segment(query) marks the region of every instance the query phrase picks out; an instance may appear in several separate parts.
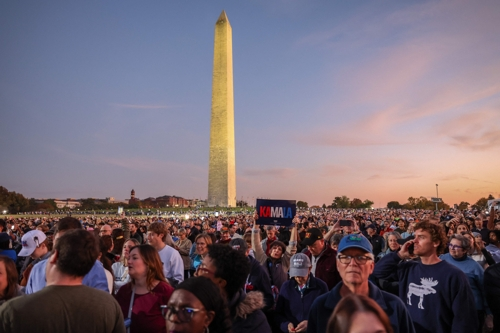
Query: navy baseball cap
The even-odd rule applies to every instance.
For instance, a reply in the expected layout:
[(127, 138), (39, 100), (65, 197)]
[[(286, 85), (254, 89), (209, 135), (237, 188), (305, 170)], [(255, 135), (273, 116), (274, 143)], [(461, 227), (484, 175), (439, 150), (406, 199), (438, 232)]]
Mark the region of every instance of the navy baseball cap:
[(305, 246), (309, 246), (313, 244), (318, 240), (319, 240), (323, 239), (323, 235), (320, 230), (321, 229), (315, 228), (311, 228), (306, 231), (305, 238), (302, 242), (303, 245)]
[(369, 253), (373, 253), (372, 250), (372, 246), (368, 239), (361, 234), (349, 234), (351, 235), (344, 236), (340, 242), (338, 248), (338, 253), (342, 252), (347, 249), (352, 248), (358, 248), (363, 250)]
[(234, 249), (241, 252), (246, 253), (248, 246), (246, 242), (241, 238), (233, 238), (229, 243), (230, 246)]

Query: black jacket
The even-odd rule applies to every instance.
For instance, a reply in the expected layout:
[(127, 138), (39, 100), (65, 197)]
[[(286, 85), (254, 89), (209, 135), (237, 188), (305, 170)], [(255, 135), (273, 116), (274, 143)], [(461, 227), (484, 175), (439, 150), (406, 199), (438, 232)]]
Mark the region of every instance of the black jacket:
[(491, 310), (494, 317), (494, 327), (500, 331), (500, 262), (489, 267), (485, 270), (484, 277), (484, 289), (487, 302)]
[(252, 256), (248, 256), (250, 263), (250, 273), (245, 287), (247, 293), (253, 291), (258, 291), (262, 292), (265, 301), (264, 312), (272, 308), (274, 304), (274, 300), (272, 292), (270, 278), (265, 268), (254, 258)]
[(252, 333), (256, 332), (261, 333), (271, 333), (271, 329), (264, 314), (261, 309), (264, 307), (263, 294), (259, 292), (251, 292), (246, 294), (242, 291), (240, 291), (230, 299), (228, 304), (232, 321), (232, 331), (236, 333)]
[(373, 236), (369, 236), (368, 234), (365, 235), (372, 245), (373, 249), (373, 253), (375, 257), (377, 257), (379, 253), (383, 250), (385, 242), (384, 238), (378, 234), (374, 234)]

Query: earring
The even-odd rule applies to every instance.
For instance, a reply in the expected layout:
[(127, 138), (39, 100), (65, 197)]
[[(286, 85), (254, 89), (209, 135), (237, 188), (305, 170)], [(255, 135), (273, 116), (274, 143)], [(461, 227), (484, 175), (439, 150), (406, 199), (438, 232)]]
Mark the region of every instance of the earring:
[(205, 333), (209, 333), (209, 329), (208, 326), (206, 326), (204, 332)]

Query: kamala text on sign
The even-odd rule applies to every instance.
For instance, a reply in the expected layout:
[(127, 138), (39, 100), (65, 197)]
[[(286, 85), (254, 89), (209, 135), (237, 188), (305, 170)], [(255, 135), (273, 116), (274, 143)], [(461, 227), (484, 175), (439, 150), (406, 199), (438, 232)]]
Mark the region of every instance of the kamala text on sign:
[(256, 206), (258, 217), (257, 224), (264, 225), (280, 225), (287, 226), (292, 224), (292, 221), (296, 213), (296, 200), (275, 200), (257, 199)]
[(259, 216), (261, 217), (292, 218), (293, 218), (292, 211), (291, 207), (277, 207), (265, 206), (261, 206), (259, 210)]

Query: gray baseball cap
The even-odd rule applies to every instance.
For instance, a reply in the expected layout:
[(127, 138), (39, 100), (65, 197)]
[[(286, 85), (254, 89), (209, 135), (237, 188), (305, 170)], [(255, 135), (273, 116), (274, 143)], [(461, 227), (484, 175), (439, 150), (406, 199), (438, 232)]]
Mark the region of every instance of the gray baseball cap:
[(290, 262), (290, 267), (289, 271), (290, 277), (297, 277), (295, 276), (303, 277), (308, 276), (309, 268), (312, 266), (309, 257), (303, 253), (297, 253), (291, 257)]

